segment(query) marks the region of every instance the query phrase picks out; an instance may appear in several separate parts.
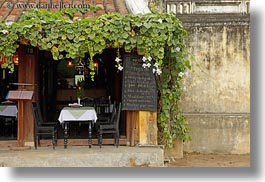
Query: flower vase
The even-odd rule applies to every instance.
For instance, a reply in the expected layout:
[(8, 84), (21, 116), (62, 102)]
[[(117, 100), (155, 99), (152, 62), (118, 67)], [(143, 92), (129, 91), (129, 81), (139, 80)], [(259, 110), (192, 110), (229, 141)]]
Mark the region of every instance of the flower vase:
[(78, 101), (79, 106), (80, 104), (80, 100), (82, 99), (78, 98), (77, 97)]

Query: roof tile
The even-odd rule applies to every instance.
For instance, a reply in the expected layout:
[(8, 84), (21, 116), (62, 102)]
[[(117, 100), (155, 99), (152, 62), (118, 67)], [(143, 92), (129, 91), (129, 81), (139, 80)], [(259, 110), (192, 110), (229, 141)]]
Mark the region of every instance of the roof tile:
[[(91, 18), (97, 16), (99, 16), (105, 13), (112, 13), (116, 12), (120, 13), (124, 15), (129, 13), (126, 7), (124, 0), (0, 0), (0, 21), (4, 20), (7, 21), (18, 21), (23, 11), (27, 11), (33, 8), (34, 7), (36, 7), (40, 9), (47, 9), (50, 11), (57, 11), (61, 8), (60, 4), (65, 4), (70, 5), (68, 4), (73, 4), (77, 6), (81, 4), (92, 5), (96, 5), (102, 8), (95, 13), (91, 11), (89, 11), (83, 15), (80, 13), (75, 14), (74, 19), (85, 17), (87, 17)], [(59, 7), (58, 8), (54, 6), (56, 3)]]

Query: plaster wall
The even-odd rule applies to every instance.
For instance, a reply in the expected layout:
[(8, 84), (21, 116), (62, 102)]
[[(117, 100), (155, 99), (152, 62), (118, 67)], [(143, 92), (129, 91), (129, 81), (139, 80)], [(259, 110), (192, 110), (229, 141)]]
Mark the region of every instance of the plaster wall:
[(223, 23), (218, 25), (210, 24), (212, 25), (193, 24), (193, 26), (185, 25), (188, 32), (188, 44), (191, 50), (193, 56), (192, 65), (193, 70), (189, 72), (184, 81), (184, 90), (181, 106), (182, 110), (188, 121), (191, 131), (192, 141), (184, 145), (184, 151), (191, 152), (216, 153), (250, 153), (250, 122), (249, 118), (250, 108), (250, 38), (249, 24), (239, 24), (241, 23), (227, 24)]

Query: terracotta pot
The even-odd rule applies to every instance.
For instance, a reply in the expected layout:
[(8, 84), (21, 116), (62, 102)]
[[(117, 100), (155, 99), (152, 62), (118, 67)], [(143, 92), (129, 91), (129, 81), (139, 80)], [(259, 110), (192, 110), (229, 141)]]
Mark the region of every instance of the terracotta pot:
[(165, 158), (167, 158), (172, 161), (174, 161), (174, 160), (183, 158), (183, 142), (180, 137), (177, 137), (173, 142), (173, 148), (171, 149), (165, 148), (164, 152), (165, 154)]

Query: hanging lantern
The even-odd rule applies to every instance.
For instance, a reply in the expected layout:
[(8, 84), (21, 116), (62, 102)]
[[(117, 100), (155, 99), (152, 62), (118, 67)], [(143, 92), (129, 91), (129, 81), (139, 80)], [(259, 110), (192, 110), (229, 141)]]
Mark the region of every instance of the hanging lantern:
[(7, 57), (3, 56), (0, 56), (0, 65), (4, 64), (7, 60)]
[(69, 58), (67, 65), (67, 67), (73, 67), (74, 65), (72, 60), (70, 59)]
[(13, 61), (15, 65), (18, 65), (19, 63), (19, 59), (17, 51), (13, 56)]

